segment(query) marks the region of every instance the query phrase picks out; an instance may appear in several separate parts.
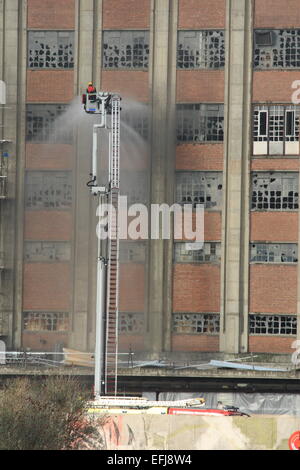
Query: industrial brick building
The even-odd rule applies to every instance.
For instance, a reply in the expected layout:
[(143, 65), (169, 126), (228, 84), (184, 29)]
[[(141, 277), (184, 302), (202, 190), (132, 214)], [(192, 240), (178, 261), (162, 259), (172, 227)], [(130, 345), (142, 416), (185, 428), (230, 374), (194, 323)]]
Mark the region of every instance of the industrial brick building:
[(1, 232), (0, 241), (1, 263), (0, 334), (10, 348), (52, 351), (62, 345), (85, 351), (94, 349), (95, 266), (96, 246), (95, 236), (96, 206), (85, 186), (90, 168), (82, 132), (60, 135), (57, 119), (85, 89), (92, 78), (98, 90), (114, 91), (149, 108), (147, 119), (138, 117), (133, 125), (148, 143), (151, 157), (147, 167), (140, 170), (148, 175), (150, 201), (154, 203), (201, 203), (205, 205), (205, 244), (202, 250), (189, 251), (184, 241), (157, 240), (125, 246), (121, 260), (120, 351), (142, 352), (152, 358), (181, 355), (195, 357), (197, 353), (226, 354), (262, 353), (291, 355), (293, 342), (299, 337), (300, 293), (300, 270), (298, 261), (299, 221), (299, 105), (292, 103), (293, 83), (300, 79), (300, 11), (297, 0), (59, 0), (0, 0), (0, 77), (7, 85), (7, 103), (1, 106)]

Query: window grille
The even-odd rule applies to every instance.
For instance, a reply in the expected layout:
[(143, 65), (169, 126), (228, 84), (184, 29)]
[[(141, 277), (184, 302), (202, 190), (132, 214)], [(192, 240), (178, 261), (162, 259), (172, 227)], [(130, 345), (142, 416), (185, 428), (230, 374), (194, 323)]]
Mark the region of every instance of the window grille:
[(121, 116), (121, 125), (125, 125), (125, 130), (126, 132), (126, 127), (130, 127), (132, 129), (138, 134), (145, 140), (147, 140), (149, 136), (149, 116), (148, 109), (139, 108), (130, 112), (122, 111)]
[(27, 209), (69, 209), (72, 204), (72, 176), (71, 172), (48, 172), (27, 172), (26, 177), (25, 203)]
[(70, 243), (66, 242), (53, 242), (31, 241), (27, 241), (25, 244), (25, 260), (29, 262), (40, 262), (63, 261), (69, 261), (71, 257), (71, 250)]
[(121, 68), (126, 69), (147, 69), (149, 61), (149, 31), (103, 31), (103, 67), (110, 69), (117, 69)]
[(120, 262), (123, 263), (129, 262), (136, 263), (144, 263), (146, 258), (146, 244), (142, 242), (136, 241), (131, 241), (133, 242), (121, 240), (120, 243)]
[(255, 335), (297, 335), (297, 317), (289, 315), (257, 315), (251, 314), (249, 320), (249, 333)]
[(192, 172), (183, 172), (176, 172), (176, 202), (180, 204), (193, 204), (195, 209), (197, 204), (203, 204), (206, 209), (221, 209), (222, 199), (222, 173), (214, 172), (200, 172), (196, 171)]
[(224, 31), (216, 31), (210, 30), (208, 31), (179, 31), (178, 34), (177, 59), (177, 67), (181, 69), (217, 69), (225, 67), (225, 50)]
[(191, 313), (174, 313), (173, 316), (173, 332), (177, 334), (218, 334), (220, 329), (220, 319), (219, 314), (213, 314)]
[(254, 144), (253, 146), (253, 155), (266, 154), (274, 155), (299, 154), (299, 126), (300, 110), (299, 106), (291, 105), (274, 105), (270, 106), (264, 105), (254, 106), (253, 135)]
[(220, 263), (221, 257), (221, 244), (216, 242), (205, 242), (203, 248), (195, 250), (190, 250), (190, 243), (180, 242), (174, 243), (174, 259), (175, 263)]
[(177, 142), (219, 142), (223, 141), (224, 131), (224, 104), (177, 104)]
[(261, 172), (252, 174), (252, 210), (294, 210), (298, 209), (298, 173)]
[(71, 130), (65, 130), (62, 126), (62, 121), (61, 116), (68, 110), (68, 105), (56, 104), (35, 104), (33, 105), (27, 105), (26, 120), (26, 137), (27, 141), (36, 142), (63, 143), (72, 143), (72, 134)]
[(69, 327), (69, 314), (65, 312), (25, 312), (23, 315), (23, 329), (27, 331), (68, 331)]
[(250, 248), (250, 262), (273, 263), (298, 263), (298, 248), (297, 244), (293, 243), (281, 243), (277, 244), (265, 243), (251, 243)]
[(56, 68), (70, 69), (74, 67), (74, 31), (29, 31), (28, 36), (28, 68), (49, 68), (51, 69)]
[(257, 30), (254, 35), (254, 69), (283, 69), (300, 68), (300, 29), (283, 29), (281, 30), (275, 30), (269, 31), (261, 30)]
[(133, 313), (121, 312), (119, 315), (119, 332), (122, 334), (142, 334), (144, 330), (144, 315), (141, 313)]

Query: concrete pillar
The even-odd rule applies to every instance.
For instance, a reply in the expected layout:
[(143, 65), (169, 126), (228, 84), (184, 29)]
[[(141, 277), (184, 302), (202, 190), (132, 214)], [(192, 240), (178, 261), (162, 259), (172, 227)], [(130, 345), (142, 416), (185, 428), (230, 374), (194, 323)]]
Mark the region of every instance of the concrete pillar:
[(249, 140), (251, 117), (251, 100), (252, 26), (252, 3), (247, 0), (227, 0), (226, 19), (226, 39), (225, 101), (224, 172), (224, 198), (222, 218), (221, 317), (220, 350), (229, 353), (237, 353), (246, 351), (247, 345), (248, 305), (249, 211), (249, 159), (250, 155)]
[[(83, 351), (94, 348), (90, 343), (94, 344), (94, 316), (95, 306), (93, 301), (94, 297), (94, 285), (95, 279), (93, 265), (96, 266), (96, 256), (94, 250), (96, 235), (96, 201), (92, 199), (86, 184), (88, 180), (90, 171), (91, 134), (92, 124), (88, 118), (86, 123), (79, 123), (76, 141), (76, 151), (73, 182), (74, 186), (74, 198), (73, 213), (74, 219), (73, 242), (73, 285), (71, 290), (73, 294), (72, 305), (72, 332), (69, 339), (69, 346)], [(75, 78), (75, 88), (77, 96), (85, 92), (88, 81), (93, 80), (98, 88), (100, 75), (99, 40), (99, 23), (101, 28), (102, 8), (102, 0), (77, 0), (77, 18), (76, 22), (77, 28), (76, 34), (77, 38), (77, 74)]]
[[(172, 2), (168, 0), (152, 0), (152, 25), (151, 29), (152, 47), (152, 53), (150, 73), (150, 83), (152, 87), (152, 126), (150, 196), (151, 203), (161, 204), (172, 201), (172, 179), (169, 175), (174, 173), (174, 165), (171, 161), (174, 157), (174, 131), (172, 127), (170, 118), (175, 105), (176, 57), (177, 1)], [(170, 276), (172, 269), (172, 241), (150, 240), (149, 247), (148, 291), (146, 348), (153, 357), (159, 357), (162, 351), (170, 348), (170, 314), (172, 310), (171, 303), (171, 286)]]
[(1, 21), (0, 32), (1, 42), (0, 79), (6, 82), (6, 104), (1, 111), (1, 134), (4, 139), (12, 141), (0, 149), (5, 151), (9, 154), (7, 158), (8, 176), (8, 198), (0, 201), (1, 207), (1, 218), (0, 225), (2, 245), (5, 255), (5, 272), (1, 274), (4, 281), (2, 286), (3, 290), (1, 297), (1, 309), (7, 318), (8, 332), (6, 343), (8, 347), (19, 347), (21, 343), (22, 303), (23, 236), (23, 227), (24, 199), (23, 190), (25, 151), (25, 99), (26, 92), (25, 88), (26, 74), (26, 23), (27, 1), (13, 0), (1, 0), (0, 5), (0, 13)]

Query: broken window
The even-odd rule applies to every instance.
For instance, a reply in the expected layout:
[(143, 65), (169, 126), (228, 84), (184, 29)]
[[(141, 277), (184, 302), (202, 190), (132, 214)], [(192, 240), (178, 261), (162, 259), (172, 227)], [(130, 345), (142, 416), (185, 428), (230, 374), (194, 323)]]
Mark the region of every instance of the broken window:
[(69, 314), (65, 312), (25, 312), (23, 315), (23, 329), (27, 331), (68, 331), (69, 327)]
[(214, 69), (223, 68), (225, 65), (225, 48), (224, 31), (209, 30), (207, 31), (179, 31), (178, 34), (177, 57), (177, 67), (183, 69)]
[(270, 106), (264, 105), (258, 105), (254, 107), (253, 141), (253, 155), (299, 155), (299, 124), (300, 110), (298, 106), (292, 105), (274, 105)]
[(69, 242), (53, 242), (31, 241), (26, 241), (24, 249), (24, 257), (26, 261), (31, 262), (40, 262), (63, 261), (70, 261), (71, 255), (71, 248)]
[(290, 315), (271, 315), (251, 314), (249, 320), (249, 330), (250, 334), (259, 335), (257, 334), (276, 335), (297, 335), (297, 317)]
[(72, 133), (70, 129), (65, 129), (61, 117), (68, 109), (68, 105), (58, 104), (32, 104), (27, 105), (26, 118), (26, 137), (27, 141), (34, 142), (65, 143), (72, 143)]
[(221, 257), (221, 244), (217, 242), (205, 242), (201, 249), (191, 249), (191, 243), (182, 242), (178, 242), (174, 244), (174, 259), (175, 263), (220, 263)]
[(26, 209), (70, 209), (72, 202), (72, 176), (71, 172), (63, 171), (58, 172), (46, 171), (43, 172), (34, 171), (26, 173), (25, 189), (26, 187), (25, 196)]
[(29, 31), (28, 36), (28, 68), (49, 68), (51, 69), (56, 68), (70, 69), (74, 67), (74, 31)]
[(254, 66), (256, 69), (281, 68), (300, 68), (300, 29), (291, 29), (287, 30), (283, 29), (281, 30), (257, 30), (254, 34)]
[(273, 263), (298, 263), (298, 247), (296, 243), (280, 243), (276, 244), (268, 243), (251, 243), (250, 248), (250, 262)]
[(294, 210), (298, 209), (298, 173), (265, 172), (261, 172), (252, 174), (252, 210)]
[(220, 318), (219, 314), (187, 313), (174, 313), (173, 316), (173, 322), (172, 329), (174, 333), (179, 334), (218, 334), (220, 329)]
[(132, 313), (122, 312), (120, 313), (119, 314), (119, 332), (122, 334), (142, 334), (144, 330), (144, 314), (142, 313)]
[(133, 242), (121, 240), (120, 243), (120, 262), (123, 263), (129, 262), (136, 263), (144, 263), (146, 259), (146, 244), (142, 242), (138, 241), (131, 241)]
[(197, 204), (203, 204), (206, 209), (221, 209), (222, 199), (222, 172), (203, 172), (195, 171), (191, 172), (181, 171), (176, 172), (176, 202), (180, 204), (192, 204), (195, 209)]
[[(141, 106), (136, 109), (131, 110), (130, 112), (122, 111), (121, 116), (121, 125), (125, 126), (125, 133), (128, 127), (132, 129), (144, 139), (147, 140), (149, 135), (149, 110), (143, 106)], [(132, 138), (132, 134), (130, 137)], [(129, 133), (130, 135), (130, 130)]]
[(177, 104), (177, 142), (218, 142), (223, 141), (224, 131), (224, 104)]
[(134, 68), (147, 69), (149, 61), (149, 31), (103, 31), (103, 67), (111, 69), (130, 69)]

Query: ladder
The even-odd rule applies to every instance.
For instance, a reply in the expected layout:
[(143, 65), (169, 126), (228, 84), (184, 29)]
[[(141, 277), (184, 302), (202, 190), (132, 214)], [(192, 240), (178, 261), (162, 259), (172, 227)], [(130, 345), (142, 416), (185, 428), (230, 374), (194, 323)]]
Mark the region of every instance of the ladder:
[(110, 204), (113, 209), (109, 215), (109, 222), (108, 227), (109, 233), (107, 251), (107, 259), (108, 261), (107, 272), (106, 324), (105, 345), (105, 363), (104, 372), (105, 394), (117, 394), (118, 343), (118, 324), (119, 302), (119, 218), (118, 212), (120, 173), (120, 96), (113, 96), (111, 102), (111, 135), (109, 163), (109, 190), (108, 199)]

